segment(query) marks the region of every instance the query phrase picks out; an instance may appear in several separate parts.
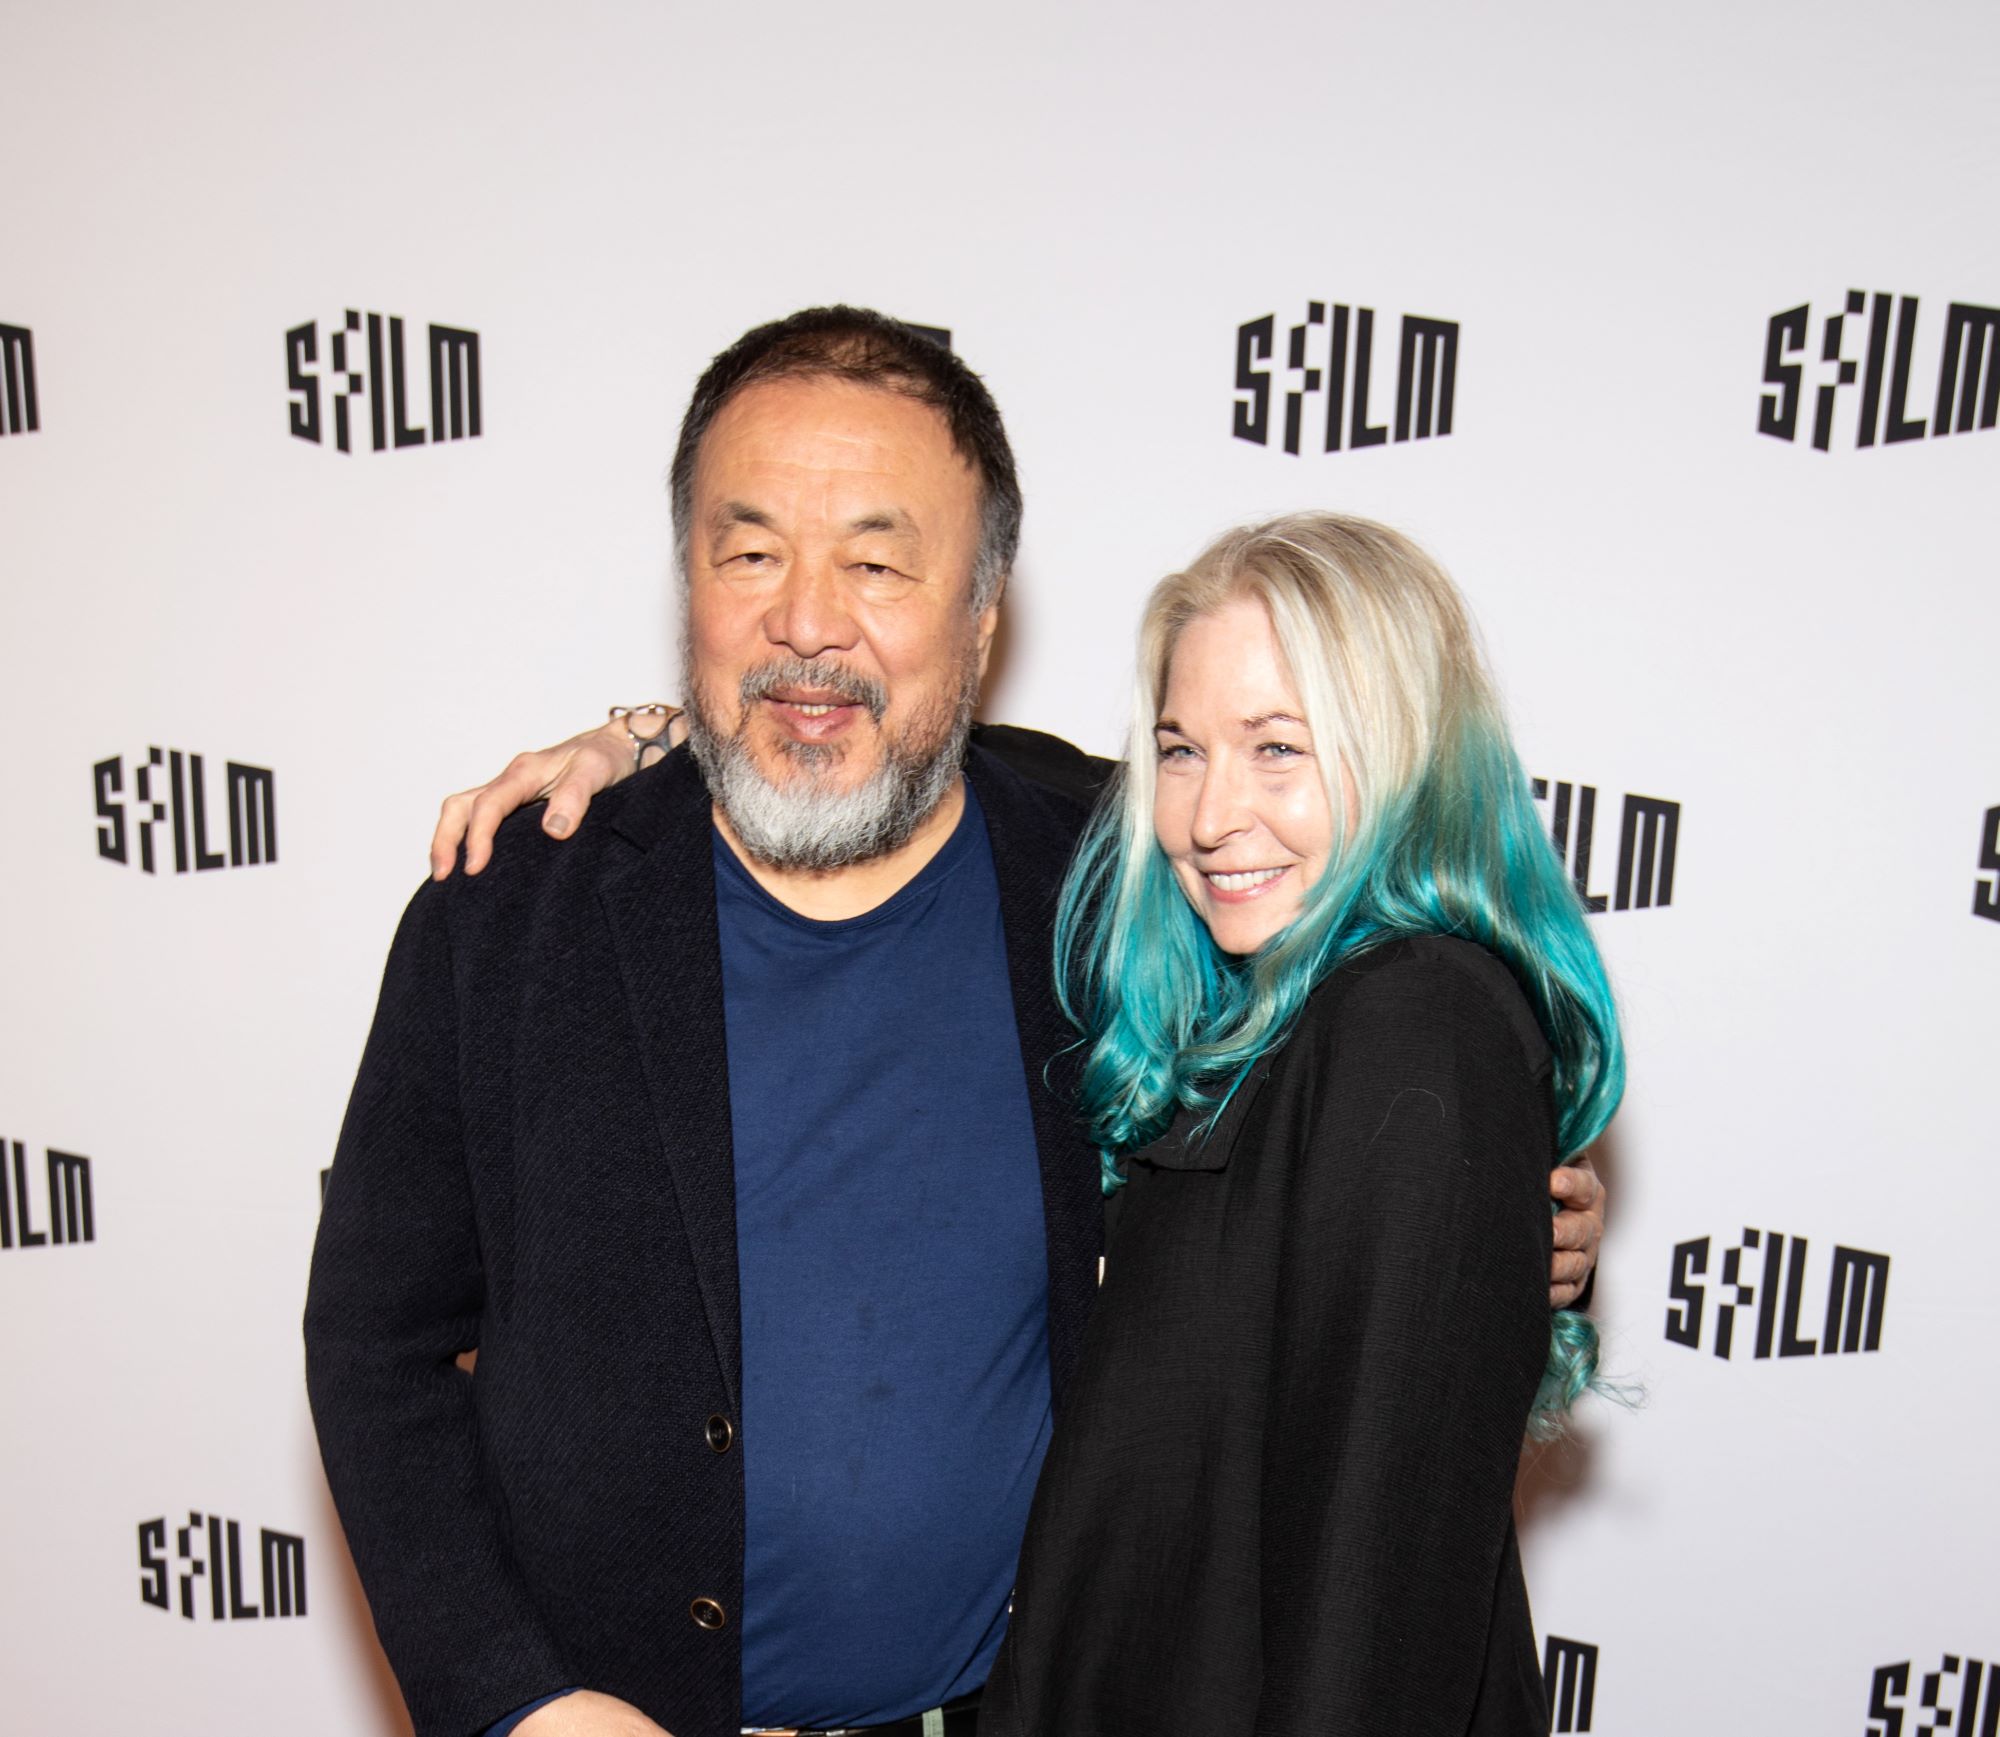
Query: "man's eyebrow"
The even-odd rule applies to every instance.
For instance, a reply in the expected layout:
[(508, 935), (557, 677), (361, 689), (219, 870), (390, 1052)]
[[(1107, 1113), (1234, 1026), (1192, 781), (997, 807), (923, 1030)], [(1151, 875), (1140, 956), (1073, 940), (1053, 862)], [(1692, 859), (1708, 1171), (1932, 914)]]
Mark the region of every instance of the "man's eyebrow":
[(900, 508), (885, 508), (867, 513), (848, 522), (846, 529), (848, 535), (884, 533), (920, 538), (921, 534), (914, 520)]
[(731, 500), (720, 503), (711, 516), (711, 527), (718, 531), (741, 525), (775, 530), (774, 522), (768, 514), (744, 502)]

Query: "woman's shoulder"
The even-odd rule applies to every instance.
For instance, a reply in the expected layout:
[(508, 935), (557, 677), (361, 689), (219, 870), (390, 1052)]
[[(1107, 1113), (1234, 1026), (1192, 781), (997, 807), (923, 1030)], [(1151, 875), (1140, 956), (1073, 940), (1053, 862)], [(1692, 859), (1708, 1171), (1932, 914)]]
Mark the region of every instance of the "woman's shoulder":
[(1436, 1048), (1477, 1041), (1517, 1057), (1530, 1074), (1543, 1074), (1552, 1067), (1552, 1051), (1527, 996), (1511, 969), (1495, 954), (1473, 942), (1443, 933), (1396, 937), (1344, 963), (1316, 989), (1305, 1010), (1298, 1033), (1337, 1043), (1363, 1040), (1372, 1046)]

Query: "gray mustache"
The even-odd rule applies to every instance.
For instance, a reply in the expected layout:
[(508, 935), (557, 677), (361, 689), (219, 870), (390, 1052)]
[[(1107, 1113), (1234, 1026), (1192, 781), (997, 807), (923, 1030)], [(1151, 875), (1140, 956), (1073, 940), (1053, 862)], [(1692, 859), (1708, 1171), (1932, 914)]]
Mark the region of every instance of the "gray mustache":
[(739, 684), (741, 702), (746, 708), (780, 688), (801, 687), (820, 689), (837, 695), (842, 702), (863, 706), (878, 725), (886, 712), (887, 696), (883, 683), (848, 669), (828, 659), (786, 657), (745, 672)]

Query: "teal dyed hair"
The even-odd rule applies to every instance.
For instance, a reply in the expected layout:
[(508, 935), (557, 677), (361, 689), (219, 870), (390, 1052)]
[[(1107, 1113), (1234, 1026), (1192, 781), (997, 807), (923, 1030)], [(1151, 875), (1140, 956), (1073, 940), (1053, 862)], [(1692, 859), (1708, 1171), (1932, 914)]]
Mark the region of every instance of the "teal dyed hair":
[[(1364, 520), (1307, 512), (1232, 531), (1153, 591), (1142, 621), (1129, 764), (1094, 816), (1068, 876), (1057, 922), (1058, 981), (1066, 1012), (1085, 1034), (1079, 1099), (1111, 1192), (1121, 1182), (1123, 1156), (1159, 1137), (1181, 1107), (1217, 1109), (1257, 1057), (1283, 1043), (1311, 990), (1345, 961), (1398, 936), (1449, 933), (1481, 944), (1511, 967), (1552, 1046), (1559, 1157), (1577, 1158), (1609, 1123), (1624, 1088), (1624, 1056), (1610, 987), (1575, 888), (1544, 829), (1455, 586), (1431, 560), (1400, 534)], [(1152, 742), (1174, 644), (1186, 625), (1246, 596), (1265, 606), (1309, 729), (1335, 832), (1329, 862), (1289, 925), (1247, 958), (1223, 954), (1182, 894), (1152, 829), (1156, 771)], [(1556, 1311), (1549, 1361), (1529, 1427), (1538, 1437), (1555, 1433), (1573, 1401), (1597, 1381), (1597, 1329), (1585, 1315)]]

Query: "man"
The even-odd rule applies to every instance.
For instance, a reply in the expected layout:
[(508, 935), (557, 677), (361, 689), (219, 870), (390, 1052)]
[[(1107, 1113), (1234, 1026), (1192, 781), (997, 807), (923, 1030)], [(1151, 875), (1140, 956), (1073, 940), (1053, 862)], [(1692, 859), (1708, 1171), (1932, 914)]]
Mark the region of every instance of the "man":
[(744, 1727), (961, 1733), (999, 1641), (1026, 1506), (1093, 1290), (1100, 1233), (1095, 1167), (1059, 1095), (1068, 1032), (1048, 981), (1054, 897), (1100, 767), (1050, 738), (970, 727), (1019, 526), (1020, 500), (1003, 426), (984, 388), (948, 351), (879, 314), (822, 308), (753, 331), (714, 361), (688, 407), (672, 477), (684, 601), (690, 748), (600, 797), (598, 823), (564, 846), (517, 821), (488, 872), (424, 887), (400, 927), (328, 1189), (307, 1307), (308, 1384), (329, 1478), (378, 1629), (421, 1737), (732, 1736)]

